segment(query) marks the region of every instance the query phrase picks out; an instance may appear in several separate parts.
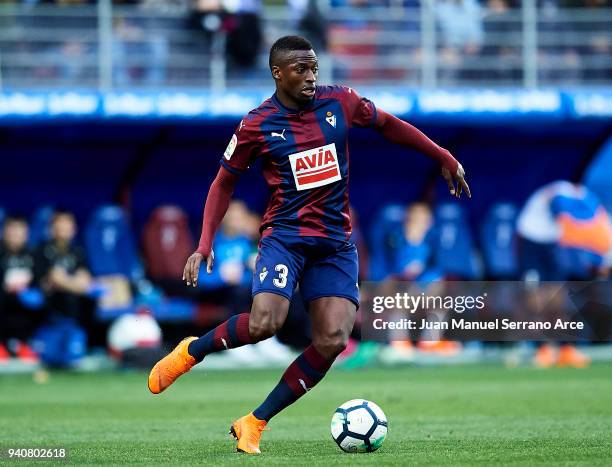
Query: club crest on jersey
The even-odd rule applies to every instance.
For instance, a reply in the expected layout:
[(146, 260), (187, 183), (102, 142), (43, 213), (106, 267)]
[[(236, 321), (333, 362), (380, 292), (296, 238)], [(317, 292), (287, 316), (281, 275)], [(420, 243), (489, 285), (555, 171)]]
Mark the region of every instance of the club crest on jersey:
[(268, 273), (267, 269), (265, 266), (259, 274), (260, 283), (262, 283), (265, 279)]
[(341, 176), (335, 144), (333, 143), (327, 145), (289, 155), (290, 162), (297, 190), (299, 191), (323, 186), (340, 180)]
[(237, 145), (237, 137), (234, 133), (224, 153), (224, 155), (225, 159), (230, 160), (231, 157), (234, 152)]
[(336, 117), (332, 112), (328, 111), (326, 115), (326, 120), (329, 124), (335, 128), (336, 126)]

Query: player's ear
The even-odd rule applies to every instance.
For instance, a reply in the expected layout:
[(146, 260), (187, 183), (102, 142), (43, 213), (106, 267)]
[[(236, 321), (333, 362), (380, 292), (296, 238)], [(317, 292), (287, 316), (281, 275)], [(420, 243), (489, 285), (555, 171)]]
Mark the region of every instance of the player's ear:
[(279, 80), (281, 79), (281, 71), (279, 66), (275, 65), (273, 65), (271, 69), (271, 72), (274, 79)]

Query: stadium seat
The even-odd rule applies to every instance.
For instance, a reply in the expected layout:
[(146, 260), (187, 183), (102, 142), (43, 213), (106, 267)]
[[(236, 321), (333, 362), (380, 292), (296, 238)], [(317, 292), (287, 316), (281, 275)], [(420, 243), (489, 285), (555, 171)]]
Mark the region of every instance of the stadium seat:
[(119, 274), (125, 276), (134, 282), (144, 278), (143, 268), (138, 256), (132, 232), (124, 211), (118, 206), (108, 205), (101, 207), (94, 211), (85, 229), (85, 245), (87, 252), (91, 271), (94, 276), (114, 275)]
[(142, 243), (146, 267), (149, 277), (153, 280), (180, 280), (186, 260), (194, 250), (194, 240), (189, 228), (189, 223), (187, 215), (182, 209), (176, 206), (167, 205), (159, 207), (152, 212), (143, 230)]
[(463, 209), (458, 204), (450, 203), (443, 203), (435, 209), (434, 251), (435, 259), (433, 264), (448, 277), (465, 280), (474, 280), (480, 278), (482, 269), (475, 248), (473, 237)]
[(398, 204), (389, 204), (382, 207), (375, 217), (371, 225), (370, 232), (370, 279), (375, 281), (383, 279), (392, 272), (394, 263), (392, 257), (397, 235), (401, 235), (401, 229), (405, 214), (405, 206)]
[(49, 225), (54, 212), (54, 208), (48, 205), (44, 205), (35, 210), (30, 219), (30, 223), (28, 245), (31, 248), (35, 248), (40, 244), (49, 240)]
[(518, 210), (514, 204), (502, 202), (492, 206), (486, 215), (481, 225), (480, 236), (481, 245), (487, 276), (493, 279), (516, 279), (519, 273), (518, 266), (516, 223)]

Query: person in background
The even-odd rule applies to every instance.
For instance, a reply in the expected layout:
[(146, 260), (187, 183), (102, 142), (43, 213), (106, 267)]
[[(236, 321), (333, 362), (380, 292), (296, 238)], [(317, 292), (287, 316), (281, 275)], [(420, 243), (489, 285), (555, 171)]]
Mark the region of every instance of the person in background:
[(476, 0), (441, 0), (436, 3), (436, 15), (441, 34), (442, 49), (440, 51), (440, 72), (442, 80), (454, 81), (462, 77), (471, 78), (474, 73), (469, 67), (474, 65), (478, 58), (483, 41), (484, 34), (482, 16), (482, 8)]
[(439, 280), (443, 278), (441, 272), (430, 268), (433, 246), (431, 242), (431, 236), (433, 225), (433, 216), (430, 208), (426, 203), (416, 202), (407, 206), (403, 227), (403, 234), (398, 243), (394, 272), (396, 277), (401, 280)]
[(517, 38), (520, 33), (519, 26), (513, 19), (513, 14), (508, 0), (486, 0), (486, 9), (483, 20), (484, 42), (479, 54), (483, 59), (491, 61), (492, 65), (489, 69), (483, 72), (488, 78), (498, 81), (518, 83), (522, 76), (519, 66), (521, 52)]
[[(414, 282), (414, 287), (426, 289), (430, 284), (443, 280), (444, 276), (443, 272), (432, 265), (434, 247), (432, 237), (434, 226), (433, 214), (430, 206), (422, 202), (416, 202), (409, 205), (406, 209), (402, 232), (402, 236), (397, 243), (396, 262), (394, 270), (394, 275), (397, 280)], [(460, 348), (459, 343), (442, 339), (422, 340), (424, 336), (420, 336), (419, 349), (423, 351), (439, 353), (446, 356), (456, 354)], [(391, 340), (392, 348), (401, 353), (409, 353), (412, 346), (411, 341), (406, 336), (403, 340)], [(416, 335), (411, 338), (416, 339)]]
[(93, 324), (95, 302), (87, 296), (92, 287), (92, 279), (86, 263), (84, 251), (74, 243), (77, 230), (75, 216), (67, 211), (55, 211), (50, 222), (50, 240), (39, 247), (35, 256), (35, 280), (46, 296), (48, 319), (46, 323), (38, 329), (33, 338), (33, 346), (39, 353), (44, 364), (53, 367), (70, 368), (76, 365), (86, 355), (88, 335), (95, 331)]
[[(517, 229), (519, 236), (519, 260), (524, 280), (529, 284), (540, 285), (540, 290), (545, 291), (546, 284), (540, 284), (546, 281), (590, 280), (598, 278), (605, 267), (605, 259), (612, 247), (612, 234), (609, 217), (598, 198), (584, 186), (566, 181), (557, 181), (546, 185), (537, 190), (529, 197), (518, 218)], [(535, 364), (540, 367), (562, 366), (585, 367), (590, 363), (590, 359), (570, 343), (562, 343), (558, 351), (549, 341), (539, 345), (535, 358)]]
[(88, 269), (84, 250), (73, 242), (77, 232), (77, 225), (74, 215), (67, 211), (56, 211), (51, 219), (50, 240), (39, 248), (36, 255), (36, 278), (47, 297), (47, 307), (52, 314), (71, 318), (87, 327), (91, 324), (92, 303), (87, 294), (93, 281)]
[(215, 249), (215, 260), (218, 267), (202, 282), (202, 286), (205, 291), (205, 300), (211, 300), (215, 302), (221, 301), (225, 307), (229, 308), (230, 314), (239, 313), (249, 309), (250, 303), (250, 291), (251, 273), (248, 268), (248, 264), (252, 249), (251, 241), (247, 236), (246, 228), (249, 218), (249, 213), (243, 201), (232, 201), (214, 241)]
[(8, 217), (5, 222), (3, 228), (3, 239), (0, 248), (0, 364), (5, 362), (10, 358), (9, 347), (13, 350), (17, 358), (23, 361), (34, 362), (38, 361), (38, 355), (29, 347), (28, 342), (34, 331), (41, 321), (42, 313), (36, 308), (42, 304), (34, 300), (29, 300), (27, 294), (32, 284), (34, 276), (34, 257), (27, 247), (28, 227), (26, 220), (21, 217)]

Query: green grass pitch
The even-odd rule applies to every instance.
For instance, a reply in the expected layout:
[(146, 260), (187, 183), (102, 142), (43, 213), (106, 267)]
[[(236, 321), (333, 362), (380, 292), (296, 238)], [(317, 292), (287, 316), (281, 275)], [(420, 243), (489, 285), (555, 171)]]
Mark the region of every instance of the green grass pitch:
[[(0, 376), (0, 447), (64, 446), (70, 450), (69, 463), (102, 464), (192, 464), (237, 465), (248, 463), (267, 465), (289, 465), (380, 464), (384, 465), (499, 464), (609, 465), (612, 461), (612, 364), (599, 364), (585, 370), (555, 369), (545, 371), (527, 368), (507, 369), (495, 366), (479, 366), (379, 369), (349, 372), (334, 369), (318, 387), (273, 420), (262, 441), (263, 454), (256, 458), (234, 452), (234, 444), (227, 433), (231, 420), (246, 413), (257, 405), (278, 380), (281, 371), (193, 372), (183, 377), (164, 394), (155, 397), (147, 392), (145, 373), (52, 374), (48, 384), (35, 384), (30, 376)], [(337, 406), (352, 398), (369, 398), (381, 405), (389, 420), (389, 434), (382, 448), (373, 454), (346, 454), (340, 451), (331, 438), (329, 430), (331, 415)]]

